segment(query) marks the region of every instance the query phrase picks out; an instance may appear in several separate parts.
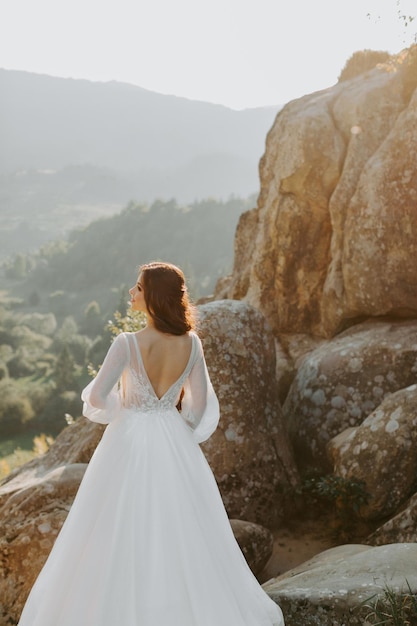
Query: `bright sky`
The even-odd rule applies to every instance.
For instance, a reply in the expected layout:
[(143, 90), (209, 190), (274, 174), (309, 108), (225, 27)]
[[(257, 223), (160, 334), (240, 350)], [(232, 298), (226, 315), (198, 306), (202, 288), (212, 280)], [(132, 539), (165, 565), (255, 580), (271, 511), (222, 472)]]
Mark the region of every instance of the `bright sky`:
[(346, 61), (354, 51), (364, 49), (385, 50), (394, 53), (411, 44), (417, 28), (417, 18), (407, 29), (398, 15), (398, 8), (403, 14), (417, 16), (416, 0), (387, 0), (0, 0), (0, 67), (60, 76), (102, 81), (115, 80), (135, 84), (154, 91), (222, 104), (236, 109), (283, 103), (307, 93), (334, 85)]

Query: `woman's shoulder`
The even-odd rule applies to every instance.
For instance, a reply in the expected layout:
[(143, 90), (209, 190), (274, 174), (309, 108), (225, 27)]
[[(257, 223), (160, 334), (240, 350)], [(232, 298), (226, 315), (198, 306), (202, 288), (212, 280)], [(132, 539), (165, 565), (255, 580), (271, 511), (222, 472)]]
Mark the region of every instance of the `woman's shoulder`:
[(196, 330), (192, 329), (192, 330), (187, 331), (186, 335), (192, 338), (192, 340), (201, 343), (200, 337), (199, 336)]
[(135, 334), (134, 333), (125, 331), (123, 331), (119, 333), (113, 338), (112, 343), (118, 342), (121, 343), (128, 343), (129, 339), (130, 336)]
[(204, 353), (203, 345), (199, 334), (194, 330), (192, 330), (188, 332), (189, 335), (192, 339), (192, 344), (195, 348), (195, 353), (200, 356), (205, 354)]

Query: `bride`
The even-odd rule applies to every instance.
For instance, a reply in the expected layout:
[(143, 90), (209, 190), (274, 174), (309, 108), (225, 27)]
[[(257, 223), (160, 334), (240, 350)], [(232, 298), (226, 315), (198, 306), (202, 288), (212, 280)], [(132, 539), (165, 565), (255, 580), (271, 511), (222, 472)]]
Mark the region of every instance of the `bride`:
[(208, 438), (216, 428), (219, 417), (218, 402), (209, 378), (199, 337), (194, 331), (194, 311), (189, 302), (183, 274), (179, 268), (167, 263), (151, 263), (141, 267), (137, 282), (130, 290), (132, 310), (145, 312), (147, 327), (137, 333), (121, 333), (113, 342), (97, 376), (83, 391), (84, 415), (93, 421), (109, 424), (91, 460), (69, 514), (46, 563), (32, 589), (17, 626), (284, 626), (282, 611), (265, 593), (250, 570), (234, 538), (214, 477), (198, 444)]

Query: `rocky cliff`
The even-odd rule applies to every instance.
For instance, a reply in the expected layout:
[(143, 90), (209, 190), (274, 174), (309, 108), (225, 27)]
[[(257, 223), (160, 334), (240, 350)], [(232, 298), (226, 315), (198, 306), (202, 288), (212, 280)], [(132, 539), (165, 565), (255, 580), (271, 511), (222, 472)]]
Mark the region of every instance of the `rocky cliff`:
[(369, 498), (359, 509), (360, 517), (376, 528), (370, 535), (360, 537), (362, 545), (340, 546), (273, 580), (266, 589), (283, 608), (289, 626), (315, 626), (377, 623), (370, 597), (377, 598), (384, 615), (391, 616), (388, 596), (402, 600), (401, 616), (417, 624), (416, 607), (411, 605), (417, 591), (412, 552), (417, 539), (416, 520), (417, 502), (415, 429), (417, 417), (417, 45), (407, 51), (331, 88), (289, 103), (277, 116), (267, 138), (265, 154), (260, 164), (261, 190), (256, 208), (242, 215), (236, 232), (234, 273), (218, 282), (215, 297), (244, 300), (263, 313), (274, 331), (277, 347), (277, 381), (285, 422), (301, 477), (314, 474), (339, 480), (346, 486), (362, 483)]
[[(313, 469), (322, 476), (330, 472), (347, 481), (362, 479), (370, 499), (360, 511), (375, 531), (358, 545), (342, 546), (321, 555), (267, 584), (267, 592), (283, 607), (288, 626), (362, 625), (372, 612), (367, 603), (369, 597), (383, 597), (388, 585), (394, 593), (416, 592), (415, 559), (417, 495), (416, 490), (417, 452), (415, 432), (417, 409), (417, 95), (417, 46), (361, 75), (342, 82), (330, 89), (290, 103), (279, 113), (267, 139), (266, 151), (260, 165), (261, 189), (257, 207), (242, 216), (236, 233), (234, 274), (218, 282), (217, 301), (201, 307), (201, 331), (211, 377), (220, 400), (222, 415), (219, 428), (204, 450), (216, 476), (230, 515), (274, 527), (291, 509), (287, 502), (295, 497), (299, 470)], [(102, 429), (81, 420), (63, 433), (45, 458), (28, 464), (9, 478), (0, 489), (0, 517), (5, 533), (0, 545), (3, 606), (0, 612), (10, 624), (16, 620), (26, 595), (63, 522), (91, 453), (100, 437)], [(262, 556), (268, 553), (269, 532), (244, 524), (245, 533), (263, 544)]]
[(236, 235), (234, 273), (219, 284), (216, 296), (245, 300), (262, 311), (276, 333), (306, 333), (328, 337), (366, 317), (388, 315), (399, 317), (417, 316), (417, 45), (367, 72), (328, 89), (291, 102), (279, 113), (267, 137), (266, 150), (260, 165), (261, 190), (256, 208), (242, 216)]

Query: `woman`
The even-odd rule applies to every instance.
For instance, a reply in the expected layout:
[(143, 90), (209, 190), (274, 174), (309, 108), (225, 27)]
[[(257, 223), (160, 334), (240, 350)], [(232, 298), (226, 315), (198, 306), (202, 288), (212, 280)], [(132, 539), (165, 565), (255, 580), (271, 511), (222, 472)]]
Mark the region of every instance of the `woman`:
[(208, 438), (216, 428), (219, 417), (218, 402), (209, 379), (200, 340), (193, 330), (194, 318), (181, 270), (167, 263), (151, 263), (141, 267), (137, 282), (130, 290), (132, 310), (145, 312), (147, 327), (136, 333), (122, 333), (114, 341), (97, 376), (82, 393), (84, 415), (93, 421), (109, 424), (91, 460), (71, 510), (52, 551), (28, 598), (18, 626), (283, 626), (284, 622), (279, 608), (264, 592), (249, 569), (235, 540), (212, 473), (198, 444)]

